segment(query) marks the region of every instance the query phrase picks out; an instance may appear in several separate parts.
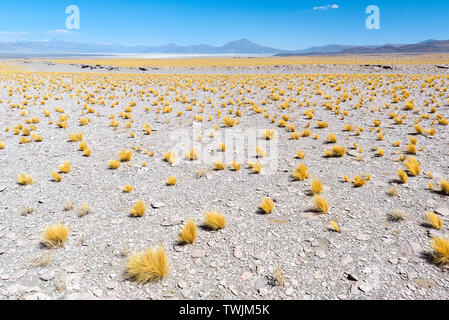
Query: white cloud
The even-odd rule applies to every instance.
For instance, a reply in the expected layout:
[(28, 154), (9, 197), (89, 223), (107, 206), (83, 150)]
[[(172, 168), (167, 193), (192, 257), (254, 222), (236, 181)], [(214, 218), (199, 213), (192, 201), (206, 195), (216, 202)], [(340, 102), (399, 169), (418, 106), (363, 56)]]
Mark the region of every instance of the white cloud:
[(24, 35), (29, 33), (27, 32), (21, 32), (5, 31), (0, 31), (0, 35)]
[(333, 9), (337, 9), (340, 7), (336, 4), (331, 4), (333, 5), (328, 4), (324, 6), (321, 6), (313, 7), (313, 10), (322, 10)]
[(71, 31), (67, 29), (58, 29), (54, 30), (46, 31), (46, 33), (53, 34), (76, 34), (76, 32), (75, 31)]

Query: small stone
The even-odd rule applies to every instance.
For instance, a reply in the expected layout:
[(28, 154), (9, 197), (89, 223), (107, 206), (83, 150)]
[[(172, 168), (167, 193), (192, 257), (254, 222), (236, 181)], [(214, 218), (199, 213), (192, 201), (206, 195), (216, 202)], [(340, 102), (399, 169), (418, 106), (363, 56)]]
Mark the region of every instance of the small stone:
[(152, 202), (151, 204), (152, 208), (156, 209), (161, 208), (165, 206), (165, 204), (161, 202)]
[(435, 213), (436, 213), (442, 216), (449, 216), (449, 208), (446, 208), (440, 207), (436, 209), (435, 208)]
[(366, 293), (370, 292), (372, 290), (372, 286), (368, 283), (364, 281), (363, 283), (362, 281), (362, 285), (361, 283), (358, 288), (363, 292)]
[(394, 265), (398, 264), (398, 258), (394, 257), (392, 259), (391, 257), (388, 261), (392, 264)]
[(116, 288), (117, 284), (117, 282), (113, 281), (111, 281), (107, 283), (106, 286), (107, 289), (112, 290)]
[(252, 273), (248, 271), (246, 271), (242, 273), (240, 277), (240, 280), (245, 281), (252, 277)]
[(342, 258), (340, 262), (340, 266), (345, 266), (353, 261), (352, 257), (350, 256), (346, 256)]
[(358, 278), (352, 274), (348, 273), (346, 277), (347, 277), (348, 280), (353, 281), (358, 281)]
[(294, 290), (294, 289), (293, 287), (289, 287), (285, 292), (286, 295), (289, 296), (293, 294)]
[(240, 248), (237, 247), (234, 251), (234, 257), (238, 258), (239, 259), (243, 257), (243, 253)]
[(361, 234), (356, 236), (357, 240), (364, 241), (368, 241), (370, 238), (370, 236), (366, 234)]
[(181, 280), (181, 281), (178, 282), (178, 287), (182, 289), (185, 289), (187, 287), (187, 283), (186, 282)]
[(205, 256), (205, 251), (200, 249), (194, 249), (192, 252), (191, 256), (194, 258), (201, 258)]
[(324, 250), (320, 249), (318, 249), (315, 253), (315, 255), (321, 258), (325, 258), (326, 256), (326, 254)]
[(53, 271), (45, 271), (41, 273), (40, 274), (39, 278), (44, 281), (49, 281), (53, 279), (55, 274)]
[(268, 293), (268, 289), (265, 287), (263, 287), (258, 290), (260, 296), (262, 296), (262, 297), (267, 295)]

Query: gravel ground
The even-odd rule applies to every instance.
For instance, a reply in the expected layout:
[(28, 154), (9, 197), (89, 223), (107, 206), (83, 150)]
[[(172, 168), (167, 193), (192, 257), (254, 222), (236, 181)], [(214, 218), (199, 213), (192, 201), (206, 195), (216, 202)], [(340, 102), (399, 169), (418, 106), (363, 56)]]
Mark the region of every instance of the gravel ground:
[[(430, 66), (396, 66), (392, 69), (358, 66), (302, 66), (172, 69), (168, 68), (137, 73), (133, 69), (87, 70), (75, 65), (67, 66), (28, 61), (25, 65), (33, 72), (25, 74), (0, 73), (0, 140), (6, 144), (0, 155), (0, 299), (449, 299), (449, 268), (432, 262), (432, 236), (449, 237), (449, 197), (439, 192), (440, 180), (449, 178), (449, 127), (435, 123), (437, 114), (449, 119), (448, 71)], [(180, 160), (173, 166), (163, 160), (163, 154), (175, 147), (170, 135), (179, 131), (190, 136), (196, 148), (214, 146), (204, 152), (215, 160), (224, 155), (215, 148), (229, 130), (276, 129), (277, 139), (268, 142), (260, 138), (256, 142), (265, 146), (269, 158), (256, 160), (254, 151), (245, 143), (245, 157), (240, 171), (214, 171), (210, 162)], [(161, 243), (166, 250), (171, 272), (161, 282), (139, 285), (123, 276), (129, 255)], [(200, 226), (205, 212), (215, 210), (226, 215), (227, 227), (214, 233), (199, 227), (197, 240), (191, 245), (179, 246), (176, 239), (184, 223), (191, 218)], [(404, 184), (397, 183), (396, 170), (406, 168), (398, 159), (405, 151), (410, 134), (418, 139), (416, 157), (421, 163), (421, 174)], [(71, 228), (68, 239), (62, 248), (51, 250), (41, 247), (41, 237), (45, 226), (63, 222)], [(21, 135), (14, 135), (12, 127), (34, 117), (41, 119), (35, 130), (43, 138), (42, 142), (19, 143)], [(315, 213), (309, 189), (312, 178), (319, 178), (324, 184), (323, 195), (330, 204), (329, 214)], [(276, 126), (282, 114), (290, 116), (289, 122), (300, 132), (310, 123), (311, 136), (293, 140), (286, 128)], [(324, 151), (334, 145), (325, 143), (329, 133), (334, 133), (348, 153), (340, 158), (324, 158)], [(108, 160), (117, 159), (120, 149), (135, 149), (132, 160), (115, 171), (108, 169)], [(69, 133), (82, 133), (93, 153), (84, 158), (76, 143), (68, 141)], [(231, 129), (225, 129), (222, 120), (231, 107), (235, 113), (240, 100), (241, 122)], [(446, 225), (440, 230), (429, 228), (423, 219), (427, 211), (436, 211)], [(155, 97), (148, 89), (156, 91), (170, 102), (173, 112), (156, 114)], [(92, 122), (81, 127), (78, 122), (89, 92), (96, 101), (90, 104), (96, 113), (86, 115)], [(301, 161), (309, 167), (310, 177), (307, 181), (292, 181), (292, 172)], [(52, 181), (51, 174), (64, 161), (70, 161), (72, 168), (59, 183)], [(147, 203), (147, 213), (141, 218), (130, 217), (129, 210), (139, 198)], [(257, 207), (266, 196), (276, 201), (274, 211), (269, 215), (260, 214)], [(430, 114), (419, 123), (425, 129), (435, 127), (436, 135), (415, 134), (414, 123), (422, 113)], [(372, 175), (364, 186), (357, 188), (343, 180), (345, 173), (348, 177)], [(132, 113), (132, 128), (125, 128), (126, 120), (118, 117), (132, 101), (137, 101)], [(21, 173), (31, 174), (36, 183), (28, 186), (17, 185), (16, 176)], [(54, 110), (59, 107), (69, 116), (66, 130), (55, 126), (60, 114)], [(398, 103), (392, 103), (393, 87), (400, 87), (396, 92), (402, 98), (401, 88), (405, 88), (411, 95)], [(246, 166), (247, 161), (266, 163), (261, 174), (254, 174)], [(409, 213), (405, 221), (393, 222), (389, 217), (393, 209)], [(23, 104), (25, 94), (30, 96), (26, 117), (9, 104)], [(328, 102), (349, 112), (345, 118), (322, 105)], [(343, 131), (345, 123), (364, 127), (362, 134)], [(380, 120), (384, 139), (378, 141), (376, 128), (371, 132), (374, 119)], [(407, 115), (402, 125), (396, 125), (389, 112)], [(92, 212), (82, 217), (77, 214), (83, 202), (91, 206)], [(121, 123), (118, 129), (109, 127), (110, 113)], [(354, 100), (336, 102), (345, 89)], [(185, 105), (193, 105), (194, 100), (205, 105), (203, 114), (198, 105), (188, 112)], [(405, 100), (414, 99), (415, 110), (404, 110)], [(330, 220), (338, 221), (341, 233), (331, 231)], [(286, 91), (277, 102), (269, 97), (272, 92)], [(176, 186), (166, 186), (167, 176), (177, 176)], [(328, 128), (317, 129), (317, 120), (328, 121)], [(121, 192), (125, 183), (135, 186), (131, 193)], [(69, 201), (76, 203), (72, 211), (64, 211), (64, 205)], [(250, 100), (266, 112), (257, 113), (252, 110)], [(314, 120), (307, 119), (303, 112), (314, 109)], [(291, 99), (290, 107), (280, 110), (281, 101)], [(307, 155), (303, 160), (295, 158), (299, 148)], [(207, 176), (197, 177), (197, 171), (207, 167)], [(352, 148), (354, 142), (364, 149), (363, 154)], [(204, 116), (204, 122), (192, 121), (194, 115)], [(145, 135), (144, 126), (151, 124), (151, 135)], [(384, 156), (376, 157), (377, 146), (384, 150)], [(355, 109), (360, 97), (364, 97), (363, 107)], [(398, 196), (389, 195), (388, 190), (395, 186)], [(214, 140), (207, 136), (216, 124)], [(236, 104), (221, 108), (231, 98)], [(186, 98), (186, 104), (175, 100), (177, 96)], [(223, 111), (221, 119), (217, 120), (216, 109)], [(43, 115), (44, 108), (52, 112), (48, 118)], [(394, 140), (402, 141), (400, 147), (393, 147)], [(34, 212), (24, 214), (25, 208), (35, 208)], [(154, 151), (154, 156), (145, 155), (144, 150)], [(341, 83), (342, 91), (336, 91), (337, 83)], [(274, 124), (269, 118), (279, 115)], [(317, 96), (317, 84), (323, 94)], [(433, 81), (434, 86), (420, 86)], [(45, 105), (39, 103), (46, 94)], [(232, 149), (225, 156), (232, 158)], [(431, 181), (435, 190), (428, 189)]]

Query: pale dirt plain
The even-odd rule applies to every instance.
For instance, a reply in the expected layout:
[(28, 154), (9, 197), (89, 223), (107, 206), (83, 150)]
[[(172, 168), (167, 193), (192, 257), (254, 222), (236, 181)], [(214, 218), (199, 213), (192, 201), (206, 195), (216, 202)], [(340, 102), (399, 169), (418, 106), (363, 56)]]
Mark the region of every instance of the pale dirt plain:
[[(433, 262), (432, 236), (449, 237), (449, 197), (440, 192), (440, 180), (449, 178), (449, 127), (437, 121), (449, 118), (449, 78), (447, 57), (437, 63), (422, 61), (411, 64), (393, 63), (390, 68), (354, 63), (331, 64), (326, 63), (219, 66), (159, 66), (142, 70), (135, 67), (97, 67), (92, 63), (55, 63), (51, 60), (5, 60), (0, 77), (0, 141), (6, 145), (0, 152), (0, 299), (449, 299), (449, 268)], [(240, 171), (214, 170), (211, 163), (181, 160), (172, 166), (162, 156), (174, 147), (169, 135), (176, 129), (185, 129), (196, 143), (210, 144), (209, 131), (214, 130), (217, 143), (225, 130), (237, 129), (275, 129), (277, 137), (277, 170), (273, 173), (252, 173), (247, 161), (264, 163), (250, 149)], [(170, 267), (168, 275), (158, 283), (137, 284), (125, 277), (127, 258), (135, 253), (158, 244), (164, 245)], [(417, 158), (421, 163), (421, 173), (404, 184), (397, 182), (397, 169), (406, 169), (399, 158), (405, 155), (410, 136), (417, 138)], [(71, 229), (67, 241), (61, 248), (50, 250), (41, 245), (43, 229), (54, 223), (65, 223)], [(325, 185), (322, 194), (330, 205), (328, 214), (315, 212), (309, 189), (311, 180), (317, 178)], [(22, 132), (15, 136), (13, 127), (32, 118), (40, 118), (33, 132), (43, 137), (41, 142), (20, 143)], [(214, 232), (200, 228), (205, 211), (215, 210), (225, 215), (228, 223), (224, 229)], [(194, 219), (198, 226), (198, 237), (192, 245), (177, 245), (178, 235), (187, 219)], [(334, 133), (347, 152), (343, 157), (324, 157), (325, 150), (334, 146), (326, 142), (329, 133)], [(118, 159), (119, 150), (134, 150), (131, 161), (114, 171), (108, 168), (109, 159)], [(289, 116), (288, 122), (300, 133), (308, 126), (311, 136), (291, 139), (292, 132), (278, 125), (282, 115)], [(86, 158), (76, 142), (69, 142), (69, 134), (81, 132), (92, 154)], [(436, 212), (445, 223), (441, 230), (432, 229), (423, 218), (430, 211)], [(291, 174), (300, 163), (307, 165), (310, 176), (306, 181), (294, 181)], [(130, 217), (130, 208), (141, 198), (148, 206), (142, 218)], [(51, 175), (65, 161), (71, 162), (72, 170), (55, 183)], [(260, 214), (258, 207), (265, 196), (276, 201), (272, 214)], [(19, 173), (31, 174), (35, 183), (23, 187), (16, 182)], [(418, 119), (422, 129), (436, 128), (436, 134), (417, 134), (414, 125)], [(362, 187), (355, 188), (351, 180), (357, 175), (370, 177)], [(409, 215), (402, 221), (392, 221), (392, 210), (401, 210)], [(129, 120), (119, 116), (132, 101), (136, 101)], [(225, 115), (241, 122), (230, 129), (223, 125)], [(57, 127), (60, 115), (68, 115), (67, 129)], [(78, 212), (84, 202), (92, 208), (90, 213), (80, 217)], [(406, 116), (401, 125), (389, 116), (391, 112)], [(379, 120), (384, 139), (379, 140), (373, 120)], [(168, 176), (177, 176), (176, 186), (166, 186)], [(201, 125), (202, 143), (191, 127)], [(172, 109), (163, 114), (161, 95)], [(342, 232), (332, 231), (330, 221), (337, 221)], [(110, 127), (111, 113), (119, 123), (118, 129)], [(414, 110), (404, 110), (406, 102), (414, 99)], [(129, 194), (121, 191), (127, 183), (135, 187)], [(328, 121), (328, 128), (317, 128), (317, 121)], [(68, 211), (64, 209), (66, 202), (74, 202), (74, 208)], [(222, 158), (218, 145), (211, 157)], [(80, 118), (90, 118), (89, 124), (80, 126)], [(299, 149), (305, 153), (304, 159), (295, 158)], [(151, 125), (151, 135), (145, 133), (144, 124)], [(303, 113), (314, 109), (313, 120)], [(352, 124), (352, 131), (344, 131), (345, 124)], [(377, 156), (377, 147), (384, 151), (384, 156)], [(198, 176), (200, 169), (206, 169), (206, 176)], [(397, 195), (390, 195), (390, 188), (397, 188)], [(398, 148), (392, 144), (397, 139), (402, 143)], [(203, 122), (194, 120), (194, 116), (203, 116)], [(394, 91), (399, 102), (393, 103)], [(359, 125), (364, 131), (355, 134)], [(261, 136), (261, 145), (268, 142)]]

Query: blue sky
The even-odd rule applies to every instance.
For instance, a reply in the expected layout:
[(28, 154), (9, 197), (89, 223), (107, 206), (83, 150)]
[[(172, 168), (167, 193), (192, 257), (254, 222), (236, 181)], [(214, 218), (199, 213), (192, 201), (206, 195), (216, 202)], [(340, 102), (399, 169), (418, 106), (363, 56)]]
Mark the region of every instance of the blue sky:
[[(206, 1), (194, 0), (174, 1), (130, 0), (126, 1), (110, 0), (106, 1), (84, 0), (57, 1), (53, 0), (17, 0), (0, 2), (0, 41), (59, 39), (68, 41), (114, 43), (129, 45), (141, 44), (148, 45), (160, 45), (170, 43), (185, 45), (202, 43), (216, 45), (243, 38), (268, 46), (285, 49), (300, 49), (316, 45), (337, 44), (360, 45), (394, 43), (412, 43), (428, 39), (449, 40), (449, 1), (388, 0), (336, 0), (292, 1), (278, 0), (274, 1), (262, 0), (212, 0)], [(65, 29), (66, 14), (65, 10), (68, 5), (77, 5), (80, 10), (80, 31), (70, 32)], [(365, 26), (365, 7), (374, 4), (380, 8), (380, 30), (368, 30)]]

